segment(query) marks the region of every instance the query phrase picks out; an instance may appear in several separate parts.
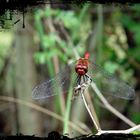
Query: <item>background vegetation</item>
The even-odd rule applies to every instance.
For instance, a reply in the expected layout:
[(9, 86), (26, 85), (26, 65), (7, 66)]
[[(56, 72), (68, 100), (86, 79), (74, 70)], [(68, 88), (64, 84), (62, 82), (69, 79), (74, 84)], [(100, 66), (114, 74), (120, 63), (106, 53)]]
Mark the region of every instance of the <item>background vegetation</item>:
[[(136, 89), (136, 99), (131, 101), (119, 99), (115, 97), (105, 96), (111, 105), (132, 121), (131, 123), (126, 123), (105, 108), (96, 95), (90, 92), (90, 100), (97, 114), (101, 128), (104, 129), (126, 129), (140, 123), (140, 73), (140, 27), (139, 4), (131, 6), (125, 5), (118, 6), (106, 4), (102, 5), (98, 4), (69, 5), (69, 4), (61, 5), (63, 4), (48, 4), (41, 7), (36, 8), (31, 12), (26, 13), (25, 20), (25, 28), (22, 28), (21, 22), (17, 23), (12, 29), (7, 32), (0, 32), (0, 104), (0, 134), (14, 134), (18, 133), (29, 134), (34, 134), (40, 136), (45, 136), (53, 130), (55, 130), (61, 133), (68, 133), (72, 136), (94, 132), (95, 134), (96, 130), (86, 110), (80, 97), (75, 102), (70, 102), (70, 98), (69, 94), (60, 94), (47, 99), (35, 101), (31, 96), (33, 87), (42, 81), (54, 77), (59, 71), (63, 70), (66, 65), (72, 61), (76, 60), (79, 56), (83, 57), (85, 52), (90, 52), (90, 59), (100, 65), (106, 70), (114, 74), (130, 84)], [(66, 72), (62, 74), (74, 77), (67, 72)], [(67, 124), (69, 119), (71, 122), (70, 126)], [(68, 91), (68, 93), (72, 90), (71, 86)]]

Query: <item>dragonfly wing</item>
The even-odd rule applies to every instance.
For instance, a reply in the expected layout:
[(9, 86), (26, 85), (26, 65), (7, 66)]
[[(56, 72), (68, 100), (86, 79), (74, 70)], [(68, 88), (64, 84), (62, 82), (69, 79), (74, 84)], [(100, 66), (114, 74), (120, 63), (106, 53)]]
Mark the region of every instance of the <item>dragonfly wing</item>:
[[(56, 88), (54, 84), (55, 83), (57, 82), (53, 79), (48, 81), (47, 81), (40, 84), (33, 89), (32, 94), (33, 99), (41, 99), (56, 95), (58, 92), (55, 92), (55, 88)], [(58, 86), (62, 86), (62, 83), (63, 85), (65, 81), (64, 81)]]
[(113, 95), (121, 98), (128, 99), (134, 99), (135, 95), (135, 91), (133, 87), (132, 87), (128, 84), (122, 80), (118, 77), (105, 71), (102, 67), (94, 63), (91, 63), (89, 67), (89, 68), (92, 67), (91, 70), (89, 70), (90, 75), (93, 77), (93, 80), (101, 92), (102, 93)]
[(67, 91), (68, 90), (69, 82), (70, 67), (66, 66), (64, 70), (55, 75), (55, 77), (50, 80), (47, 80), (36, 86), (32, 91), (32, 95), (33, 99), (41, 99), (56, 95), (57, 94), (59, 94)]

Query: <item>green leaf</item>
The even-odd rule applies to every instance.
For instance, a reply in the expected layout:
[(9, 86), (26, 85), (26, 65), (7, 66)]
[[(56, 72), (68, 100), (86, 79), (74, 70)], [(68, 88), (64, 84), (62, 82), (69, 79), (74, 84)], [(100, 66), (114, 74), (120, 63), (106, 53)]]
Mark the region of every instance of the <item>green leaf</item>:
[(60, 13), (59, 14), (56, 18), (57, 21), (63, 21), (64, 26), (69, 29), (71, 29), (71, 30), (79, 25), (78, 18), (76, 18), (76, 16), (74, 12), (72, 11), (67, 11), (69, 12), (63, 11)]
[(132, 116), (132, 118), (135, 123), (139, 123), (140, 121), (140, 113), (139, 112), (135, 112)]
[(55, 46), (56, 40), (57, 35), (56, 37), (56, 35), (51, 33), (52, 34), (46, 35), (44, 35), (43, 38), (43, 42), (42, 42), (44, 49), (48, 49), (47, 48)]
[(140, 52), (139, 54), (140, 50), (140, 47), (134, 47), (136, 48), (132, 48), (128, 50), (128, 55), (135, 59), (135, 60), (140, 61)]
[(36, 63), (41, 64), (45, 64), (46, 63), (45, 54), (44, 52), (36, 52), (34, 55), (35, 61)]
[(53, 13), (53, 9), (52, 9), (49, 7), (48, 6), (45, 10), (45, 14), (46, 18), (51, 16)]
[(119, 67), (120, 66), (116, 63), (109, 61), (107, 61), (104, 66), (105, 70), (111, 73), (115, 73), (115, 72)]

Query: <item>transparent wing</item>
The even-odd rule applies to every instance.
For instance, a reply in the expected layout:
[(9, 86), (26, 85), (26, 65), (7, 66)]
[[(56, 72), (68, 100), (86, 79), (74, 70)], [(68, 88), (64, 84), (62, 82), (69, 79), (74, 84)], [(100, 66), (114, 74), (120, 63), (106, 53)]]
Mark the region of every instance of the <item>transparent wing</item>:
[(103, 94), (108, 94), (116, 96), (121, 98), (128, 99), (134, 99), (135, 95), (135, 91), (133, 87), (132, 87), (128, 84), (116, 76), (107, 72), (100, 66), (92, 62), (91, 64), (90, 62), (89, 69), (89, 74), (92, 78), (96, 85)]
[[(61, 71), (57, 74), (56, 73), (55, 77), (49, 80), (47, 80), (36, 86), (32, 91), (32, 98), (35, 99), (40, 99), (47, 98), (51, 96), (53, 96), (57, 94), (66, 93), (64, 92), (68, 91), (70, 83), (71, 72), (75, 72), (74, 69), (74, 65), (72, 64), (68, 66), (67, 66)], [(74, 74), (73, 79), (76, 77), (76, 74)]]
[[(101, 92), (101, 93), (106, 94), (114, 95), (115, 96), (126, 99), (134, 99), (135, 95), (135, 92), (133, 88), (129, 85), (124, 82), (114, 75), (111, 74), (107, 72), (100, 66), (94, 63), (90, 63), (89, 66), (88, 73), (95, 83)], [(77, 74), (74, 69), (74, 67), (76, 63), (77, 60), (70, 65), (66, 67), (65, 68), (65, 69), (57, 74), (56, 75), (53, 79), (44, 81), (44, 82), (38, 85), (33, 89), (32, 94), (33, 99), (40, 99), (49, 97), (57, 94), (64, 93), (67, 91), (68, 91), (70, 83), (71, 82), (75, 85), (76, 81)], [(71, 79), (72, 81), (70, 81)]]

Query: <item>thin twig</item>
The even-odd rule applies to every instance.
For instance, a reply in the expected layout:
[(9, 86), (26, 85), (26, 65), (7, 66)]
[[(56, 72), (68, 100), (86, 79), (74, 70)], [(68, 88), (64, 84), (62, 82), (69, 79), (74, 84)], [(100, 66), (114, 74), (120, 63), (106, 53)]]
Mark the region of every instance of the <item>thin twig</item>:
[(100, 125), (96, 112), (94, 107), (93, 102), (91, 99), (91, 97), (88, 91), (88, 89), (86, 93), (84, 93), (84, 94), (89, 105), (90, 105), (90, 109), (92, 113), (97, 124), (101, 129)]
[[(55, 118), (60, 121), (64, 122), (64, 119), (59, 115), (51, 111), (36, 104), (29, 102), (19, 99), (7, 96), (0, 96), (0, 100), (8, 102), (6, 101), (11, 102), (13, 102), (18, 104), (27, 106), (43, 113), (51, 116)], [(84, 134), (88, 134), (76, 125), (73, 123), (69, 121), (68, 120), (68, 125), (79, 132), (79, 133)]]
[(101, 130), (101, 129), (96, 122), (90, 110), (86, 101), (83, 93), (81, 93), (84, 103), (85, 106), (94, 124), (98, 132)]
[(92, 133), (92, 130), (88, 127), (90, 126), (88, 126), (83, 122), (79, 120), (75, 120), (77, 121), (75, 122), (74, 123), (84, 130), (89, 133)]
[[(66, 111), (64, 98), (63, 94), (60, 94), (59, 98), (60, 102), (60, 108), (63, 115), (64, 115), (65, 109)], [(54, 28), (52, 20), (50, 17), (47, 21), (47, 25), (49, 28), (51, 33), (52, 31), (52, 33), (55, 32), (56, 32), (55, 27)], [(55, 55), (53, 58), (54, 59), (52, 60), (57, 59)], [(57, 70), (56, 74), (58, 72)]]
[(138, 125), (137, 125), (129, 129), (123, 130), (103, 130), (99, 131), (96, 135), (100, 135), (104, 133), (119, 133), (128, 134), (136, 130), (140, 129), (140, 124)]
[(109, 110), (118, 117), (122, 120), (129, 125), (133, 127), (134, 126), (136, 126), (136, 124), (134, 123), (122, 114), (108, 103), (108, 102), (99, 90), (94, 82), (93, 83), (92, 81), (91, 86), (99, 98), (103, 103), (108, 110)]

